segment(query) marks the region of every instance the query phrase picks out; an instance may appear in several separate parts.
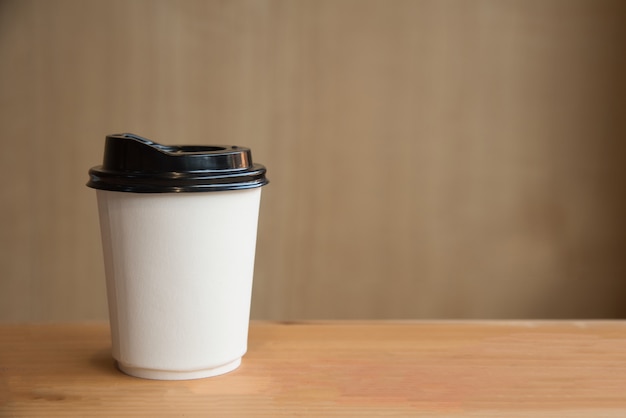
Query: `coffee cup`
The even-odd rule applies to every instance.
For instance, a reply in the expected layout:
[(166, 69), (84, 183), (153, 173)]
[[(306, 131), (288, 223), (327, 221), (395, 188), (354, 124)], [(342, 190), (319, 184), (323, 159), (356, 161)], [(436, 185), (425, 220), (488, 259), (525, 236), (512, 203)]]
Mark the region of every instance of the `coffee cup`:
[(268, 183), (265, 166), (253, 163), (250, 149), (237, 146), (165, 146), (133, 134), (107, 135), (103, 164), (90, 170), (88, 186), (96, 189), (102, 239), (113, 355), (120, 370), (132, 376), (163, 380), (193, 379), (220, 375), (236, 369), (246, 351), (261, 187)]

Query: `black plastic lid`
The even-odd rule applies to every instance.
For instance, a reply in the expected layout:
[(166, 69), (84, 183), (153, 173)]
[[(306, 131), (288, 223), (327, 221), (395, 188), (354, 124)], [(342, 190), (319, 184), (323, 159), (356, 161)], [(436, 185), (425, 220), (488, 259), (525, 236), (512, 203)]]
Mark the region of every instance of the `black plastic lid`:
[(259, 187), (269, 183), (265, 176), (266, 170), (264, 166), (253, 163), (250, 149), (236, 146), (205, 146), (193, 145), (169, 146), (158, 144), (148, 139), (130, 133), (107, 135), (106, 139), (103, 164), (89, 170), (90, 179), (86, 186), (104, 190), (144, 193), (199, 192), (233, 190)]

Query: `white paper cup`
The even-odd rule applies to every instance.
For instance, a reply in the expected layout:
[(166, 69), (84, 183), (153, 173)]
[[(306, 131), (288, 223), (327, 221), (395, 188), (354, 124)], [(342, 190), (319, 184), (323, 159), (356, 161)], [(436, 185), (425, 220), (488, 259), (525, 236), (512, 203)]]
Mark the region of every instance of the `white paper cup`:
[(122, 371), (137, 377), (167, 380), (195, 379), (223, 374), (236, 369), (246, 351), (261, 187), (204, 192), (140, 193), (98, 189), (97, 196), (103, 247), (112, 340), (112, 353)]

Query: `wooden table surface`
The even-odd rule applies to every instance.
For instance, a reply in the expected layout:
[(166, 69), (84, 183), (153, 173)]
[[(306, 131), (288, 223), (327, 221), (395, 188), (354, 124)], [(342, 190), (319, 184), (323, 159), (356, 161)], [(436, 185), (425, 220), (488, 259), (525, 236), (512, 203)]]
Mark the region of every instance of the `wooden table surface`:
[(626, 417), (626, 321), (572, 321), (390, 322), (321, 322), (287, 323), (252, 322), (248, 352), (240, 369), (224, 376), (190, 381), (150, 381), (127, 376), (117, 370), (110, 355), (110, 335), (107, 323), (53, 324), (0, 324), (0, 417), (170, 416), (241, 417), (259, 416), (364, 417), (376, 416), (423, 417)]

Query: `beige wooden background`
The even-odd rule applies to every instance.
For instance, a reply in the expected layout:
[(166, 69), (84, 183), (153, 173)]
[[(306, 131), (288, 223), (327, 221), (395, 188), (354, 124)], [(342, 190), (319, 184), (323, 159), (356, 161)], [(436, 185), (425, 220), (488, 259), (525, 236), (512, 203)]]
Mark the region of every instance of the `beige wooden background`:
[(224, 143), (251, 146), (256, 161), (267, 165), (272, 183), (264, 189), (252, 310), (254, 318), (289, 319), (322, 318), (403, 318), (626, 317), (626, 1), (487, 0), (483, 1), (322, 0), (180, 1), (144, 0), (5, 0), (0, 2), (0, 196), (0, 320), (106, 319), (105, 289), (94, 191), (84, 186), (89, 168), (100, 163), (106, 133), (134, 132), (165, 143)]

